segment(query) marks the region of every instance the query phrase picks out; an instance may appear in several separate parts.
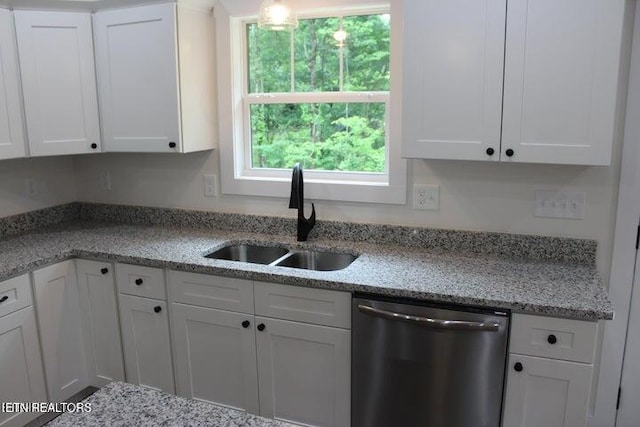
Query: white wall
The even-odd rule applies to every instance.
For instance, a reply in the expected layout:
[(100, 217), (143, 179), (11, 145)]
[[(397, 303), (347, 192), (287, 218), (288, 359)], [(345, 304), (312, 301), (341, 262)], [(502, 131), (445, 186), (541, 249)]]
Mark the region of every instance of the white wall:
[[(75, 182), (73, 157), (69, 156), (58, 157), (6, 160), (0, 161), (0, 218), (57, 205), (77, 201), (77, 194)], [(26, 179), (34, 179), (36, 192), (34, 196), (27, 196)]]
[[(612, 229), (619, 171), (619, 143), (614, 152), (615, 164), (611, 167), (583, 167), (416, 160), (410, 162), (408, 206), (315, 201), (318, 218), (359, 222), (385, 223), (434, 227), (590, 238), (597, 239), (600, 245), (598, 264), (605, 278), (608, 274)], [(76, 160), (78, 195), (80, 201), (181, 208), (294, 217), (296, 212), (288, 209), (288, 192), (272, 197), (247, 197), (223, 195), (216, 198), (204, 198), (203, 174), (219, 174), (218, 155), (215, 151), (185, 155), (143, 154), (107, 154), (99, 156), (85, 156)], [(533, 217), (533, 197), (536, 189), (559, 189), (586, 192), (586, 214), (584, 220), (549, 219)], [(438, 212), (412, 210), (410, 188), (415, 183), (439, 184), (441, 188), (441, 206)], [(112, 183), (111, 191), (100, 191), (100, 175), (102, 171), (110, 171)]]

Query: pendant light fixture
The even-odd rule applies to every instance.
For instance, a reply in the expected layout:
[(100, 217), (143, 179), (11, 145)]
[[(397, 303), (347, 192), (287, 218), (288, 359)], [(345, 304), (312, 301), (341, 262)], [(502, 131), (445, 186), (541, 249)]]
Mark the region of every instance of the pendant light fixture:
[(340, 17), (339, 29), (333, 34), (333, 38), (336, 40), (338, 47), (343, 47), (345, 46), (345, 42), (348, 36), (348, 33), (344, 30), (343, 23), (343, 19), (344, 18)]
[(275, 31), (290, 30), (297, 28), (298, 24), (298, 20), (294, 11), (286, 4), (285, 0), (263, 0), (260, 9), (258, 23), (258, 27)]

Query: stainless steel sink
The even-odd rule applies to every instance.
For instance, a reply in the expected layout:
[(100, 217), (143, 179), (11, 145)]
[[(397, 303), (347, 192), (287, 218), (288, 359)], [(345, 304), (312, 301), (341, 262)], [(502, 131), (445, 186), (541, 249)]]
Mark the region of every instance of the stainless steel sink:
[(223, 247), (211, 253), (204, 255), (207, 258), (242, 262), (320, 271), (332, 271), (344, 269), (352, 263), (358, 256), (356, 255), (323, 251), (301, 250), (290, 250), (286, 248), (275, 246), (270, 246), (255, 244), (235, 244)]
[(328, 252), (310, 251), (295, 251), (289, 256), (280, 261), (275, 264), (277, 266), (322, 271), (332, 271), (344, 269), (352, 263), (358, 257), (350, 254)]
[(289, 250), (285, 248), (272, 246), (266, 246), (246, 244), (237, 244), (224, 247), (204, 256), (207, 258), (227, 260), (261, 264), (269, 264), (277, 260), (287, 254)]

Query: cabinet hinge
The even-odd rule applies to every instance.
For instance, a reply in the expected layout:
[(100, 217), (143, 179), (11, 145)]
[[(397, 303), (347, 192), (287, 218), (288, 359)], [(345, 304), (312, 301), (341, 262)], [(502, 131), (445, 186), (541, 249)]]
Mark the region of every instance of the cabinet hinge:
[(617, 411), (620, 407), (621, 395), (621, 387), (619, 387), (618, 392), (617, 398), (616, 409)]
[(639, 249), (640, 245), (640, 226), (639, 224), (637, 230), (636, 241), (635, 248), (638, 249)]

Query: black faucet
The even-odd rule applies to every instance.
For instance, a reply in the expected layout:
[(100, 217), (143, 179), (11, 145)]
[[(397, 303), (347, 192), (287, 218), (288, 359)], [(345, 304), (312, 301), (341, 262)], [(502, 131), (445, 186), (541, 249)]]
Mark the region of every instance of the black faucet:
[(310, 218), (306, 220), (304, 213), (304, 187), (303, 172), (299, 163), (296, 163), (293, 168), (291, 192), (289, 207), (291, 209), (298, 209), (297, 222), (297, 241), (306, 241), (309, 233), (314, 226), (316, 221), (315, 207), (312, 202), (312, 212)]

